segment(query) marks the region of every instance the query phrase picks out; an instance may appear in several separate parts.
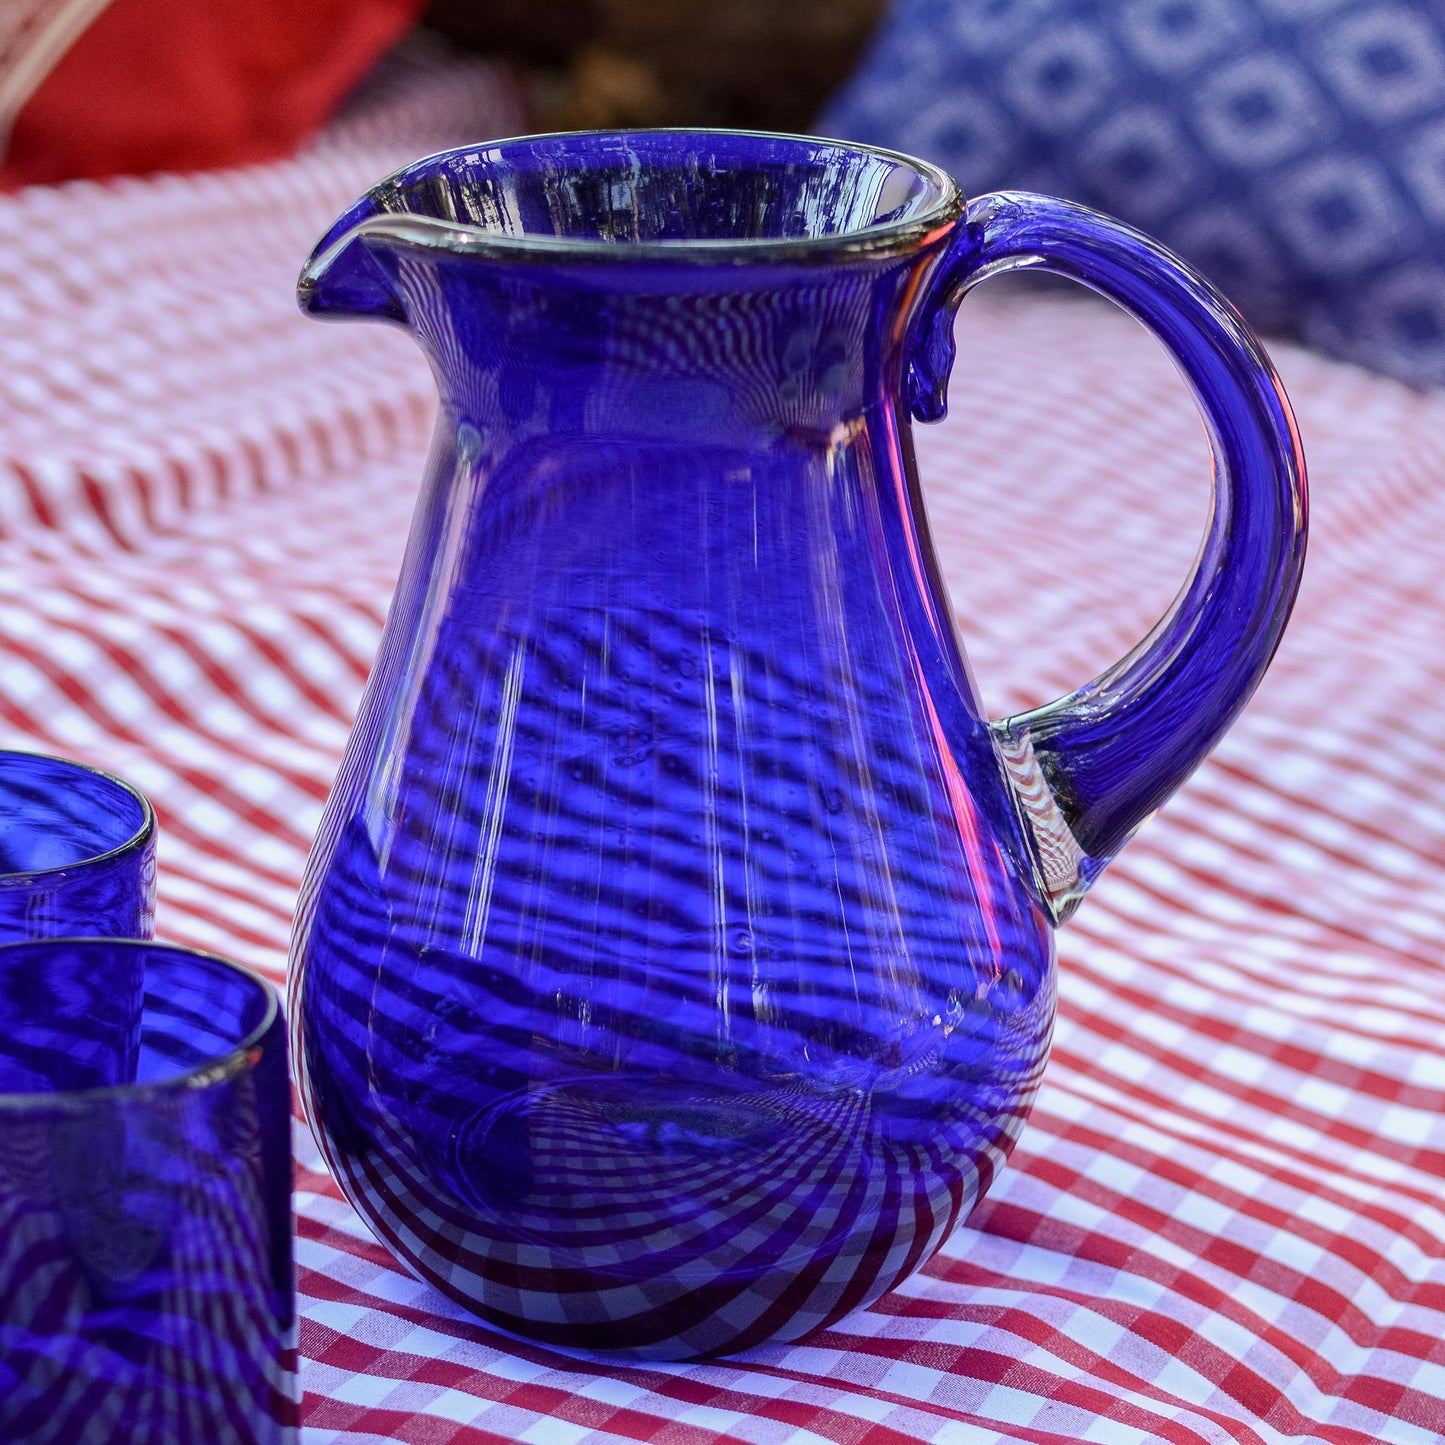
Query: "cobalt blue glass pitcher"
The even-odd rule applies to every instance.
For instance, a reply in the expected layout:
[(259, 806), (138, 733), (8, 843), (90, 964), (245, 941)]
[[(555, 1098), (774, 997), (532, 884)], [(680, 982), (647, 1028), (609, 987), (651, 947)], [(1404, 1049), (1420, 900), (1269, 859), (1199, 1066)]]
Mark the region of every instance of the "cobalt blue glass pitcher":
[[(899, 154), (812, 138), (658, 130), (519, 139), (441, 153), (384, 180), (329, 230), (302, 274), (299, 299), (310, 314), (382, 318), (409, 328), (434, 366), (441, 406), (424, 488), (385, 634), (306, 874), (292, 950), (295, 1051), (311, 1121), (339, 1184), (377, 1234), (417, 1274), (494, 1325), (553, 1344), (683, 1359), (800, 1337), (875, 1299), (924, 1262), (987, 1188), (1020, 1131), (1046, 1056), (1055, 999), (1053, 929), (1120, 847), (1209, 751), (1247, 700), (1277, 645), (1298, 584), (1306, 526), (1302, 461), (1287, 401), (1258, 341), (1204, 281), (1139, 233), (1077, 205), (1024, 193), (965, 200), (945, 173)], [(929, 542), (909, 427), (943, 416), (957, 303), (979, 279), (1022, 266), (1073, 276), (1138, 316), (1170, 350), (1199, 398), (1217, 464), (1210, 529), (1194, 571), (1169, 614), (1127, 659), (1067, 699), (1000, 722), (983, 715)]]

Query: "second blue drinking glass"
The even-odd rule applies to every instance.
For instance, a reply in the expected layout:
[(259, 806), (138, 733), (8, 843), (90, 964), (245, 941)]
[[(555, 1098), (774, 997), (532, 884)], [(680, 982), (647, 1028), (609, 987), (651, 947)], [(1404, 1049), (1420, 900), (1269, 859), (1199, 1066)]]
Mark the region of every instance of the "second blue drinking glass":
[(151, 937), (154, 923), (156, 824), (151, 804), (127, 782), (68, 759), (9, 750), (0, 752), (0, 942), (59, 936)]

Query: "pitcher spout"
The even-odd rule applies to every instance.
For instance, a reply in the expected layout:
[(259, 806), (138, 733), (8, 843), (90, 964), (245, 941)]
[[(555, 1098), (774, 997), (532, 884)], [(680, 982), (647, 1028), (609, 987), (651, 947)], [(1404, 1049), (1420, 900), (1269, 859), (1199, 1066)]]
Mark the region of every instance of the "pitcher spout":
[(323, 317), (375, 319), (406, 325), (407, 308), (395, 280), (395, 265), (388, 260), (405, 249), (434, 250), (457, 238), (450, 234), (467, 229), (424, 216), (384, 213), (373, 192), (338, 221), (315, 249), (298, 278), (297, 296), (299, 308), (308, 315)]

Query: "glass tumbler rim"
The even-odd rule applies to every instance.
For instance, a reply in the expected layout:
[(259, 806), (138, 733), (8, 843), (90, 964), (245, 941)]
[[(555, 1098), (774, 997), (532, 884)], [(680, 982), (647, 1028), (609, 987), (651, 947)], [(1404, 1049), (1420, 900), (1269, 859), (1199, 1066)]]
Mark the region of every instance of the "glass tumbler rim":
[(40, 1092), (0, 1092), (0, 1116), (85, 1109), (106, 1101), (142, 1101), (220, 1083), (245, 1069), (282, 1012), (279, 989), (257, 970), (222, 955), (181, 944), (149, 939), (84, 935), (0, 942), (0, 963), (20, 950), (58, 951), (67, 947), (143, 950), (213, 966), (241, 976), (256, 988), (266, 1002), (262, 1017), (240, 1040), (201, 1063), (162, 1079), (89, 1088)]
[(142, 791), (114, 773), (70, 757), (26, 749), (0, 748), (0, 768), (7, 758), (19, 758), (54, 764), (108, 783), (141, 805), (141, 820), (134, 830), (120, 842), (105, 850), (88, 854), (68, 862), (36, 868), (0, 871), (0, 889), (22, 888), (44, 879), (58, 877), (111, 862), (146, 847), (156, 835), (157, 823), (153, 805)]

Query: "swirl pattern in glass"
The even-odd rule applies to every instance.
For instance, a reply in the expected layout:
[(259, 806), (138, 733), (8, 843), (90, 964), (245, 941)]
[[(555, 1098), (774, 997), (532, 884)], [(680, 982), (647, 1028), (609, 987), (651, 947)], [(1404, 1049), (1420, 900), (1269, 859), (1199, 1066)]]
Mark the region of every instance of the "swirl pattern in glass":
[[(559, 1345), (685, 1358), (799, 1337), (876, 1298), (926, 1260), (988, 1185), (1019, 1133), (1046, 1056), (1054, 1004), (1053, 925), (1144, 814), (1204, 753), (1261, 672), (1278, 630), (1238, 651), (1201, 693), (1195, 719), (1158, 694), (1158, 654), (1131, 672), (1143, 725), (1124, 744), (1084, 710), (1039, 729), (989, 724), (967, 671), (928, 541), (909, 436), (909, 409), (936, 416), (953, 351), (940, 332), (981, 256), (973, 216), (942, 173), (877, 151), (794, 138), (681, 132), (539, 138), (432, 157), (378, 187), (324, 238), (302, 279), (302, 303), (315, 314), (373, 315), (408, 325), (434, 363), (441, 399), (435, 444), (391, 618), (303, 885), (293, 951), (293, 1025), (304, 1096), (331, 1168), (377, 1235), (422, 1276), (496, 1325)], [(1293, 495), (1288, 432), (1275, 414), (1240, 433), (1276, 450), (1250, 481), (1262, 499), (1213, 561), (1240, 572), (1226, 605), (1250, 617), (1292, 589), (1290, 562), (1239, 568), (1238, 547), (1279, 546), (1278, 507)], [(1122, 274), (1143, 263), (1099, 219)], [(1082, 761), (1079, 812), (1061, 759)]]

